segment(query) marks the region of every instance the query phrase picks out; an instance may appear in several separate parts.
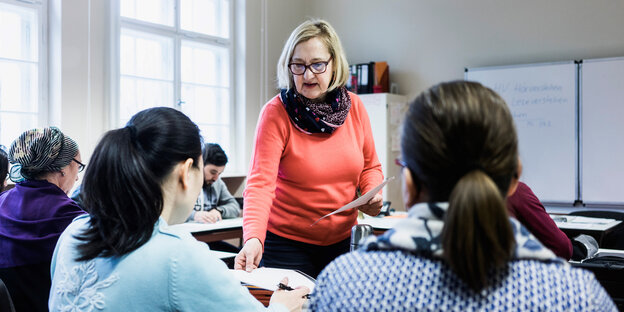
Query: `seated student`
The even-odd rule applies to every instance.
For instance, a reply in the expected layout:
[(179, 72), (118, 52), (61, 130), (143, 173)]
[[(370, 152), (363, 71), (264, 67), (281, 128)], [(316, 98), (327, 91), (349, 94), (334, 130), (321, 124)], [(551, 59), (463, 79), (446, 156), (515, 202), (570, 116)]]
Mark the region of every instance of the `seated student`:
[[(198, 127), (184, 114), (172, 108), (161, 107), (144, 110), (133, 116), (124, 128), (108, 131), (97, 145), (83, 180), (81, 197), (85, 208), (90, 214), (75, 219), (60, 237), (53, 256), (51, 265), (52, 285), (49, 301), (49, 311), (258, 311), (266, 309), (230, 273), (223, 262), (211, 254), (208, 247), (194, 239), (188, 232), (172, 229), (167, 225), (185, 222), (201, 189), (203, 178), (200, 135)], [(275, 291), (268, 310), (300, 310), (309, 289), (303, 288), (290, 291)]]
[(0, 145), (0, 192), (2, 192), (7, 185), (7, 177), (9, 165), (8, 156), (6, 149), (3, 145)]
[(590, 272), (574, 268), (545, 248), (516, 220), (508, 217), (504, 199), (511, 187), (512, 175), (516, 170), (518, 153), (516, 133), (511, 115), (504, 101), (495, 92), (475, 82), (459, 81), (439, 84), (421, 94), (410, 106), (402, 127), (401, 148), (404, 199), (409, 210), (408, 217), (380, 237), (369, 237), (359, 250), (339, 257), (325, 268), (318, 278), (310, 304), (311, 311), (444, 311), (448, 310), (469, 311), (560, 311), (564, 310), (593, 311), (616, 311), (613, 302)]
[[(572, 239), (568, 238), (566, 234), (558, 228), (553, 219), (549, 216), (541, 202), (529, 187), (522, 182), (517, 181), (517, 186), (513, 194), (507, 197), (507, 210), (510, 215), (519, 221), (543, 244), (554, 252), (558, 256), (566, 260), (575, 260), (580, 261), (594, 254), (598, 248), (598, 242), (592, 237), (585, 234), (581, 234)], [(523, 165), (519, 161), (519, 168)]]
[[(553, 220), (548, 214), (540, 201), (530, 188), (522, 182), (517, 181), (517, 186), (514, 193), (507, 197), (507, 210), (510, 216), (515, 218), (521, 223), (546, 247), (552, 250), (558, 256), (568, 261), (572, 257), (573, 249), (571, 240), (558, 228)], [(518, 172), (521, 172), (522, 165), (519, 161), (519, 168)]]
[(214, 223), (222, 219), (234, 218), (240, 216), (240, 207), (238, 203), (228, 190), (226, 185), (220, 178), (221, 173), (223, 172), (228, 161), (227, 157), (220, 145), (213, 143), (208, 143), (204, 145), (202, 153), (204, 161), (204, 181), (201, 193), (188, 220), (204, 223)]
[(85, 213), (67, 195), (78, 178), (78, 174), (84, 167), (77, 144), (56, 127), (28, 130), (20, 135), (12, 144), (8, 155), (12, 166), (9, 178), (16, 183), (14, 188), (0, 194), (0, 277), (7, 286), (17, 311), (47, 311), (47, 301), (51, 283), (49, 272), (52, 254), (58, 238), (75, 217)]

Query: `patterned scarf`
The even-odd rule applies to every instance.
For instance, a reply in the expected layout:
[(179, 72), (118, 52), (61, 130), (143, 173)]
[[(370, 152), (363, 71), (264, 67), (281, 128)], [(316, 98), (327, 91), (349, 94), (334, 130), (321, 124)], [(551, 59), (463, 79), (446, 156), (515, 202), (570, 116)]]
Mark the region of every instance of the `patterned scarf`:
[(343, 124), (347, 116), (351, 106), (351, 102), (350, 97), (345, 87), (340, 87), (328, 93), (324, 102), (319, 103), (308, 99), (296, 92), (295, 88), (287, 89), (282, 89), (280, 95), (282, 101), (290, 118), (296, 127), (301, 131), (307, 134), (316, 133), (326, 133), (330, 134)]
[[(406, 219), (402, 221), (379, 237), (373, 236), (368, 237), (362, 247), (366, 250), (404, 250), (415, 253), (441, 258), (443, 253), (441, 241), (441, 234), (444, 223), (444, 215), (448, 207), (448, 203), (418, 203), (411, 208)], [(563, 259), (557, 258), (553, 252), (545, 247), (517, 220), (510, 217), (510, 221), (516, 242), (513, 259), (534, 259), (546, 261), (557, 261), (567, 263)]]
[(14, 182), (20, 182), (26, 179), (30, 180), (35, 178), (42, 173), (60, 171), (63, 167), (67, 166), (78, 153), (78, 146), (75, 141), (65, 135), (56, 127), (48, 127), (48, 128), (28, 130), (21, 134), (12, 144), (8, 155), (10, 163), (15, 165), (11, 166), (10, 179)]

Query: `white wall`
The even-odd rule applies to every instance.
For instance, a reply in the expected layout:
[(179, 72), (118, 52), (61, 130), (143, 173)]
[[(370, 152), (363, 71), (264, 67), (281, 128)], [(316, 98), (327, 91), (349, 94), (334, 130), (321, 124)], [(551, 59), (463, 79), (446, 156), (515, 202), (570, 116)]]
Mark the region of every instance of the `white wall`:
[(49, 58), (50, 70), (50, 125), (55, 125), (60, 127), (64, 133), (76, 140), (79, 145), (83, 160), (87, 161), (99, 138), (107, 128), (108, 108), (107, 68), (108, 46), (108, 32), (109, 18), (108, 1), (98, 0), (52, 0), (50, 4), (49, 12), (50, 53)]
[(464, 67), (559, 61), (624, 55), (624, 40), (622, 34), (624, 27), (624, 2), (609, 0), (536, 0), (514, 1), (484, 0), (442, 0), (438, 1), (422, 0), (317, 0), (308, 2), (308, 14), (326, 19), (334, 26), (341, 37), (351, 63), (386, 60), (390, 64), (390, 80), (399, 84), (399, 92), (412, 98), (431, 85), (445, 80), (462, 79)]
[[(237, 97), (239, 110), (245, 111), (239, 121), (243, 124), (244, 167), (248, 167), (258, 115), (263, 104), (276, 94), (275, 68), (284, 42), (292, 30), (308, 16), (327, 19), (339, 32), (350, 63), (387, 60), (390, 66), (391, 81), (398, 83), (400, 93), (412, 98), (430, 85), (444, 80), (463, 79), (463, 67), (543, 62), (624, 55), (624, 42), (621, 32), (624, 27), (624, 2), (609, 0), (537, 0), (513, 1), (481, 0), (462, 1), (394, 0), (383, 1), (371, 0), (236, 0), (237, 9), (245, 12), (246, 18), (239, 22), (237, 32), (244, 34), (244, 39), (236, 43), (239, 48), (238, 71), (246, 76), (237, 82), (243, 87)], [(50, 57), (51, 79), (52, 122), (78, 141), (85, 160), (109, 124), (108, 53), (109, 9), (107, 0), (52, 0), (50, 5), (51, 41), (54, 54)]]
[(283, 44), (292, 30), (303, 20), (304, 0), (257, 0), (250, 1), (238, 0), (237, 5), (244, 7), (245, 19), (245, 28), (244, 49), (244, 64), (239, 64), (239, 74), (242, 67), (245, 76), (244, 83), (244, 90), (240, 90), (239, 94), (244, 100), (243, 106), (245, 110), (245, 130), (244, 165), (246, 174), (250, 160), (256, 124), (262, 106), (270, 99), (277, 94), (276, 83), (276, 66)]

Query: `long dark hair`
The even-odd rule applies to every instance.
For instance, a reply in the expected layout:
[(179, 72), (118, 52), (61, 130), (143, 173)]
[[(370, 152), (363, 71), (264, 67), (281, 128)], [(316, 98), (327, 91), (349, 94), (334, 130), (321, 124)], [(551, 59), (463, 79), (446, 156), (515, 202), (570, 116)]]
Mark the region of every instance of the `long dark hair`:
[(144, 110), (134, 115), (125, 127), (107, 132), (96, 147), (84, 176), (81, 196), (83, 200), (84, 209), (90, 214), (90, 227), (77, 237), (84, 242), (78, 248), (80, 254), (79, 261), (92, 259), (97, 257), (122, 256), (140, 247), (151, 238), (154, 226), (162, 211), (163, 205), (162, 183), (176, 164), (189, 158), (194, 159), (193, 166), (199, 169), (198, 162), (201, 155), (201, 139), (198, 127), (184, 114), (172, 108), (160, 107)]
[(431, 202), (449, 202), (442, 234), (442, 240), (445, 261), (451, 268), (472, 290), (479, 291), (488, 285), (488, 277), (492, 270), (503, 269), (511, 257), (515, 241), (506, 210), (505, 197), (517, 165), (517, 137), (512, 117), (503, 99), (493, 91), (475, 82), (457, 81), (437, 85), (424, 92), (410, 105), (402, 130), (401, 146), (403, 159), (411, 172), (416, 184), (426, 190)]
[(8, 160), (8, 155), (3, 145), (0, 145), (0, 191), (2, 191), (4, 186), (4, 182), (6, 179), (8, 172), (9, 161)]

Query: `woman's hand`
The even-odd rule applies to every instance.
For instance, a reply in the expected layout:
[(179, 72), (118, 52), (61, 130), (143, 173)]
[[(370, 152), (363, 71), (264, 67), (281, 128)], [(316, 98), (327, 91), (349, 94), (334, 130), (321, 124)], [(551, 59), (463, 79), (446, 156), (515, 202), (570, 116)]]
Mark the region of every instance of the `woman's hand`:
[[(304, 296), (310, 293), (310, 289), (304, 286), (302, 286), (292, 290), (288, 291), (280, 289), (276, 290), (271, 297), (269, 304), (270, 305), (274, 303), (279, 303), (285, 306), (290, 311), (301, 311), (302, 307), (306, 300)], [(288, 283), (288, 278), (285, 277), (281, 282), (285, 285), (289, 284)]]
[(214, 223), (220, 221), (222, 218), (221, 213), (216, 209), (211, 209), (213, 210), (205, 211), (199, 211), (195, 212), (193, 219), (198, 222), (205, 223)]
[(383, 203), (383, 199), (382, 195), (378, 194), (377, 193), (374, 197), (365, 204), (358, 207), (359, 210), (369, 215), (374, 216), (378, 215), (380, 213)]
[(235, 258), (234, 269), (240, 270), (244, 270), (250, 272), (254, 269), (258, 267), (262, 256), (262, 244), (258, 238), (250, 238), (245, 244), (241, 250)]

